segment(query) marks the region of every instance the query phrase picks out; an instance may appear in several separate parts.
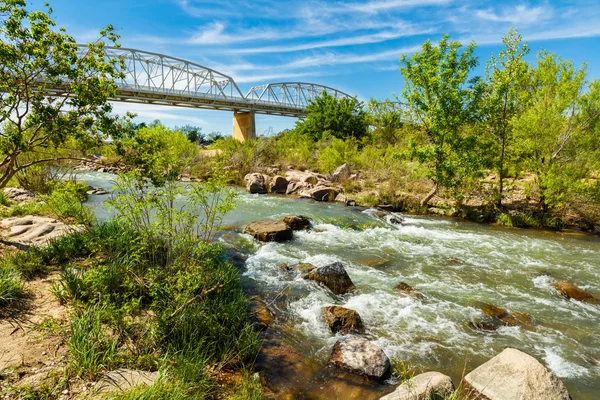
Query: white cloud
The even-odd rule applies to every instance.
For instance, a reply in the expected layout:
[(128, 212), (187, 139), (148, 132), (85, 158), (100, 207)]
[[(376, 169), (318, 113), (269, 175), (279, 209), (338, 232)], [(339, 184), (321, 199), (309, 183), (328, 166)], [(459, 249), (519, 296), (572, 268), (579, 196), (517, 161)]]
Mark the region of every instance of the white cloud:
[(486, 10), (479, 10), (474, 14), (479, 18), (483, 20), (497, 22), (506, 22), (519, 25), (528, 25), (537, 23), (549, 19), (552, 15), (552, 11), (549, 7), (530, 7), (523, 5), (519, 5), (509, 8), (503, 8), (501, 12), (497, 13), (490, 9)]
[(170, 108), (174, 111), (169, 111), (168, 107), (156, 105), (144, 104), (137, 104), (121, 102), (112, 102), (113, 106), (113, 113), (120, 115), (124, 115), (128, 112), (136, 114), (138, 118), (151, 121), (158, 119), (162, 121), (168, 121), (172, 122), (176, 125), (192, 124), (197, 125), (207, 125), (207, 121), (201, 118), (186, 115), (181, 112), (185, 112), (183, 108), (179, 109), (175, 107)]

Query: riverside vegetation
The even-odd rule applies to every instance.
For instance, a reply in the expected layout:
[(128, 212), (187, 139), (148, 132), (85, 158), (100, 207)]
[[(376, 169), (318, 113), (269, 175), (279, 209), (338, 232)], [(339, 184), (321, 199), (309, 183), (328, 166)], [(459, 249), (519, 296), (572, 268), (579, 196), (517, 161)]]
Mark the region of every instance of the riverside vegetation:
[[(334, 99), (325, 94), (309, 105), (307, 118), (298, 122), (294, 130), (240, 144), (232, 139), (215, 139), (208, 150), (200, 149), (201, 133), (197, 128), (169, 129), (158, 122), (145, 126), (112, 115), (109, 100), (116, 89), (114, 80), (120, 78), (119, 60), (104, 60), (102, 46), (119, 40), (109, 25), (80, 57), (74, 39), (55, 27), (50, 10), (29, 12), (24, 0), (7, 0), (2, 3), (0, 92), (4, 94), (0, 111), (1, 135), (0, 187), (19, 186), (37, 193), (37, 200), (17, 202), (0, 195), (3, 218), (33, 215), (51, 217), (73, 225), (70, 233), (41, 247), (3, 246), (0, 267), (0, 315), (3, 329), (36, 307), (37, 285), (43, 283), (65, 318), (50, 315), (25, 329), (57, 340), (51, 368), (42, 370), (43, 379), (20, 384), (21, 377), (33, 377), (25, 361), (2, 370), (2, 393), (11, 398), (108, 397), (128, 399), (191, 398), (261, 398), (264, 391), (252, 372), (259, 343), (237, 269), (214, 239), (224, 215), (234, 208), (236, 194), (225, 183), (242, 183), (250, 172), (279, 174), (291, 167), (329, 174), (345, 163), (355, 172), (336, 182), (337, 188), (363, 205), (386, 205), (393, 209), (419, 212), (436, 211), (510, 225), (559, 228), (570, 223), (592, 231), (599, 222), (600, 187), (598, 183), (600, 98), (599, 81), (588, 82), (584, 68), (543, 52), (532, 65), (523, 60), (529, 50), (515, 29), (504, 38), (506, 49), (486, 64), (486, 77), (473, 77), (475, 44), (465, 47), (445, 36), (437, 45), (426, 41), (421, 52), (401, 57), (400, 70), (406, 82), (401, 99), (407, 107), (391, 101), (370, 101), (366, 107), (355, 99)], [(99, 223), (83, 204), (90, 188), (65, 178), (75, 161), (121, 170), (112, 202), (113, 219)], [(143, 385), (111, 393), (111, 371)], [(65, 97), (59, 102), (44, 85), (65, 86)], [(174, 181), (183, 177), (203, 180), (203, 185), (181, 186)], [(410, 378), (410, 368), (399, 361), (394, 369), (399, 377)], [(187, 197), (187, 206), (177, 207), (176, 198)], [(47, 78), (45, 84), (35, 80), (41, 73)], [(88, 153), (101, 153), (103, 158), (85, 157)], [(31, 108), (18, 107), (23, 102), (31, 102)]]

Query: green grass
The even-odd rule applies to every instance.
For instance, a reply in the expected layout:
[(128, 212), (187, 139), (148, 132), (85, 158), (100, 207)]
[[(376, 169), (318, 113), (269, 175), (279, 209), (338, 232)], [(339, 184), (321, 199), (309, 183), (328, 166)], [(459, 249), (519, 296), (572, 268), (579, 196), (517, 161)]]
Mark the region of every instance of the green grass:
[(8, 305), (15, 301), (25, 298), (27, 294), (22, 281), (20, 273), (15, 269), (5, 265), (0, 265), (0, 307)]

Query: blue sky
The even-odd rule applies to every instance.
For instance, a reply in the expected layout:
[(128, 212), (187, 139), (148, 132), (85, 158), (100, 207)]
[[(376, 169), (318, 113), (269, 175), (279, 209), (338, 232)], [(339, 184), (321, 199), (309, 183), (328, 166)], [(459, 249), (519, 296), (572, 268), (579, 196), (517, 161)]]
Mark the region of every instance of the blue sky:
[[(401, 93), (403, 82), (398, 70), (400, 54), (415, 52), (426, 39), (438, 40), (444, 32), (465, 43), (476, 39), (480, 64), (476, 73), (483, 74), (483, 65), (490, 55), (499, 51), (501, 38), (511, 25), (518, 27), (532, 49), (531, 61), (539, 50), (544, 49), (580, 64), (587, 61), (590, 78), (600, 77), (600, 0), (533, 1), (375, 0), (366, 1), (196, 0), (49, 0), (55, 11), (54, 18), (81, 42), (96, 39), (100, 29), (110, 23), (117, 29), (123, 46), (162, 53), (196, 62), (232, 76), (244, 93), (252, 86), (271, 82), (298, 81), (319, 83), (336, 88), (365, 100), (371, 97), (382, 99)], [(195, 110), (116, 103), (115, 110), (119, 113), (130, 111), (137, 113), (139, 121), (150, 121), (157, 118), (170, 126), (190, 124), (201, 126), (205, 132), (219, 131), (230, 135), (232, 122), (230, 112)], [(294, 124), (294, 118), (257, 116), (257, 133), (277, 132)], [(35, 0), (31, 7), (40, 7), (44, 2)]]

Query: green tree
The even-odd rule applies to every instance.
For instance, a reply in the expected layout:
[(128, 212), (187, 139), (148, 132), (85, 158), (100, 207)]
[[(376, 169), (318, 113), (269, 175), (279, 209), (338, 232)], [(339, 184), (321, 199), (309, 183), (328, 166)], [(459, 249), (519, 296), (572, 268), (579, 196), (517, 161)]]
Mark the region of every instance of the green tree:
[(363, 109), (363, 104), (354, 98), (343, 98), (339, 99), (324, 92), (323, 91), (322, 95), (314, 99), (307, 107), (307, 118), (297, 121), (295, 129), (301, 134), (305, 135), (316, 141), (331, 136), (343, 139), (349, 137), (360, 139), (367, 134), (368, 128), (366, 113)]
[(198, 144), (204, 142), (205, 138), (202, 132), (202, 128), (200, 127), (190, 125), (186, 125), (180, 128), (176, 128), (175, 130), (180, 130), (187, 137), (189, 141), (195, 144)]
[(376, 142), (385, 145), (395, 144), (397, 141), (397, 132), (402, 126), (402, 118), (403, 112), (400, 104), (387, 99), (383, 103), (371, 98), (367, 106), (368, 112), (368, 119), (369, 123), (372, 128), (372, 135), (375, 141)]
[(64, 28), (56, 28), (56, 22), (51, 18), (52, 10), (47, 4), (47, 11), (27, 11), (25, 0), (5, 0), (0, 3), (0, 127), (0, 187), (4, 187), (15, 174), (33, 165), (60, 160), (66, 156), (56, 156), (55, 150), (71, 139), (96, 143), (109, 136), (118, 136), (121, 126), (118, 117), (111, 115), (112, 107), (108, 100), (116, 91), (115, 79), (122, 76), (122, 65), (118, 60), (105, 58), (104, 47), (106, 42), (115, 44), (118, 37), (110, 26), (100, 32), (98, 40), (81, 49), (76, 45), (74, 38), (68, 35)]
[(524, 58), (529, 52), (528, 44), (522, 42), (522, 36), (513, 28), (503, 37), (504, 49), (500, 51), (498, 58), (492, 57), (486, 65), (486, 88), (484, 106), (486, 127), (496, 140), (499, 149), (496, 164), (499, 180), (499, 189), (498, 206), (501, 207), (506, 171), (507, 152), (512, 144), (513, 137), (514, 119), (525, 109), (527, 101), (525, 86), (528, 78), (529, 67)]
[(600, 143), (600, 137), (598, 133), (600, 121), (600, 81), (595, 81), (588, 85), (586, 81), (587, 74), (585, 65), (578, 68), (571, 62), (546, 52), (542, 52), (538, 55), (537, 66), (533, 69), (528, 87), (529, 106), (516, 121), (519, 149), (525, 161), (525, 167), (535, 175), (540, 193), (539, 201), (543, 212), (559, 205), (568, 199), (569, 194), (582, 188), (583, 180), (592, 172), (593, 160), (597, 160)]
[(437, 192), (441, 186), (453, 188), (459, 184), (462, 177), (460, 171), (467, 171), (475, 167), (470, 163), (469, 150), (472, 140), (465, 141), (461, 130), (476, 119), (476, 110), (482, 91), (481, 78), (469, 78), (469, 74), (478, 63), (477, 59), (473, 54), (476, 47), (474, 41), (461, 52), (462, 44), (458, 41), (450, 41), (448, 35), (444, 35), (436, 46), (428, 40), (424, 43), (421, 50), (410, 57), (404, 54), (400, 59), (400, 70), (405, 80), (403, 96), (409, 107), (409, 115), (413, 122), (423, 133), (426, 139), (426, 144), (413, 144), (412, 149), (415, 156), (430, 168), (430, 177), (435, 185), (430, 193), (420, 202), (425, 206)]
[(154, 123), (149, 126), (139, 129), (133, 137), (124, 138), (116, 142), (117, 153), (122, 156), (125, 163), (138, 171), (142, 177), (151, 179), (155, 185), (162, 185), (171, 180), (175, 180), (189, 165), (198, 152), (198, 148), (180, 131), (174, 131), (159, 123)]

